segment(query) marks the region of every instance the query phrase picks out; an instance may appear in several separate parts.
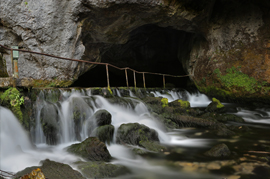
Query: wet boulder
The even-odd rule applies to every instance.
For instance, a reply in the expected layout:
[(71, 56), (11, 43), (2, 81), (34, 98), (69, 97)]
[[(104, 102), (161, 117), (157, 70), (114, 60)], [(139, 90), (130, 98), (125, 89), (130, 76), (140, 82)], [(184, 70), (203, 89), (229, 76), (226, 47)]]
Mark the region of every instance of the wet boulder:
[(51, 179), (61, 179), (65, 178), (80, 179), (85, 179), (80, 172), (77, 171), (72, 169), (69, 165), (61, 163), (60, 163), (46, 159), (47, 160), (41, 161), (42, 166), (37, 166), (29, 167), (17, 173), (16, 174), (17, 177), (20, 177), (30, 173), (34, 170), (38, 168), (40, 168), (46, 178)]
[(46, 143), (50, 145), (55, 145), (58, 143), (59, 135), (59, 129), (58, 118), (59, 120), (57, 109), (55, 105), (50, 103), (47, 103), (41, 110), (40, 116), (40, 120), (44, 134), (46, 137)]
[(105, 144), (102, 142), (96, 137), (90, 137), (78, 144), (74, 144), (68, 147), (67, 146), (67, 151), (71, 153), (75, 154), (82, 157), (87, 160), (94, 161), (109, 161), (111, 158), (111, 156)]
[(115, 130), (114, 126), (112, 125), (105, 125), (103, 126), (102, 126), (95, 128), (93, 132), (92, 132), (90, 136), (94, 136), (98, 138), (101, 141), (105, 143), (111, 144), (110, 143), (113, 139), (114, 130)]
[(96, 112), (93, 117), (95, 119), (96, 123), (97, 126), (110, 125), (112, 121), (111, 118), (112, 117), (110, 113), (106, 110), (100, 110)]
[(229, 157), (231, 153), (231, 152), (226, 144), (222, 143), (223, 144), (219, 144), (213, 147), (208, 151), (203, 154), (210, 157)]
[(129, 123), (127, 124), (122, 124), (119, 128), (117, 132), (116, 138), (116, 142), (120, 144), (125, 144), (136, 145), (145, 148), (150, 151), (159, 152), (164, 150), (166, 148), (162, 146), (159, 143), (158, 133), (154, 130), (142, 124), (134, 123)]

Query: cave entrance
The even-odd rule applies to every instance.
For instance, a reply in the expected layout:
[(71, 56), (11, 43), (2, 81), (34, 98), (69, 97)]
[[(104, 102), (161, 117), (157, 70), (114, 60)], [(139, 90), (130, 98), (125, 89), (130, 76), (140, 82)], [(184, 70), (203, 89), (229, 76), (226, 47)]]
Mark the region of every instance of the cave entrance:
[[(187, 75), (187, 74), (183, 67), (183, 59), (188, 60), (190, 51), (189, 43), (194, 34), (181, 31), (168, 27), (164, 28), (153, 25), (144, 25), (132, 31), (129, 35), (129, 40), (124, 44), (118, 44), (110, 45), (101, 52), (101, 62), (105, 63), (109, 63), (118, 67), (129, 67), (137, 71), (144, 72), (149, 72), (167, 74), (179, 76)], [(71, 86), (82, 87), (103, 87), (107, 86), (106, 66), (102, 65), (96, 65), (96, 66), (79, 77), (79, 79)], [(117, 87), (126, 86), (125, 70), (119, 70), (109, 66), (110, 87)], [(145, 74), (145, 82), (147, 88), (156, 87), (163, 87), (163, 76), (159, 75)], [(179, 78), (166, 76), (165, 79), (166, 83), (166, 87), (185, 87), (189, 81), (189, 77), (183, 77)], [(136, 83), (137, 87), (143, 87), (143, 75), (136, 72)], [(134, 82), (133, 71), (128, 70), (128, 78), (129, 86), (134, 86)]]

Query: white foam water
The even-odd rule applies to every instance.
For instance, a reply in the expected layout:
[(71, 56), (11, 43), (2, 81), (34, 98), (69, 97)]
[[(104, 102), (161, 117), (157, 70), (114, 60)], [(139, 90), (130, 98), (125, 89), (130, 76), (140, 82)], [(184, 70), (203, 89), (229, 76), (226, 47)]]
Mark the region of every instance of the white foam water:
[[(196, 147), (207, 145), (207, 141), (200, 139), (189, 139), (180, 135), (171, 133), (169, 134), (164, 131), (164, 126), (160, 123), (152, 116), (143, 102), (133, 98), (127, 98), (134, 104), (125, 106), (115, 104), (111, 104), (108, 100), (101, 96), (93, 95), (92, 97), (91, 92), (78, 93), (76, 90), (71, 92), (61, 91), (62, 101), (58, 101), (58, 105), (55, 105), (59, 115), (59, 124), (61, 129), (59, 132), (59, 144), (55, 146), (49, 146), (45, 144), (46, 138), (44, 135), (40, 122), (40, 112), (42, 108), (46, 103), (43, 92), (39, 95), (36, 105), (38, 105), (36, 115), (37, 123), (35, 137), (35, 143), (37, 147), (33, 147), (28, 135), (13, 114), (6, 108), (0, 107), (1, 125), (1, 129), (0, 133), (1, 137), (1, 169), (7, 171), (16, 172), (30, 166), (37, 166), (41, 160), (48, 158), (55, 161), (69, 164), (70, 165), (77, 160), (82, 160), (68, 153), (64, 150), (65, 147), (74, 143), (78, 142), (75, 136), (74, 123), (72, 120), (72, 113), (76, 107), (76, 109), (81, 115), (78, 117), (82, 120), (81, 125), (80, 138), (83, 140), (88, 137), (88, 127), (89, 121), (95, 112), (102, 109), (106, 109), (112, 116), (112, 125), (115, 125), (115, 132), (121, 124), (128, 123), (138, 123), (143, 124), (157, 131), (160, 139), (161, 143), (168, 145), (174, 145)], [(128, 164), (133, 155), (128, 152), (114, 152), (115, 148), (126, 151), (125, 147), (114, 144), (108, 147), (113, 157), (118, 158), (117, 162), (123, 163), (127, 166), (132, 165), (134, 170), (138, 170), (138, 163), (142, 163), (141, 167), (153, 172), (162, 171), (166, 173), (166, 168), (158, 166), (152, 166), (145, 160), (143, 160), (139, 157), (136, 158), (135, 163)], [(182, 96), (181, 94), (175, 93), (171, 93), (171, 100)], [(172, 174), (172, 170), (168, 175)], [(130, 94), (135, 95), (130, 92)]]
[(23, 129), (21, 125), (11, 111), (5, 108), (0, 107), (0, 144), (1, 152), (0, 169), (4, 171), (17, 172), (31, 166), (39, 166), (40, 160), (50, 159), (59, 162), (69, 164), (82, 159), (70, 154), (63, 150), (66, 146), (70, 145), (70, 143), (66, 143), (61, 145), (55, 146), (49, 146), (45, 144), (39, 144), (35, 147), (31, 142), (27, 132)]
[[(211, 101), (206, 95), (199, 92), (193, 93), (192, 94), (187, 91), (177, 92), (173, 90), (169, 90), (165, 92), (167, 93), (161, 93), (157, 91), (153, 91), (150, 93), (154, 94), (155, 97), (158, 97), (167, 98), (169, 103), (170, 102), (180, 99), (185, 100), (186, 100), (190, 102), (190, 106), (193, 107), (207, 107), (211, 102)], [(187, 97), (184, 97), (185, 96)]]

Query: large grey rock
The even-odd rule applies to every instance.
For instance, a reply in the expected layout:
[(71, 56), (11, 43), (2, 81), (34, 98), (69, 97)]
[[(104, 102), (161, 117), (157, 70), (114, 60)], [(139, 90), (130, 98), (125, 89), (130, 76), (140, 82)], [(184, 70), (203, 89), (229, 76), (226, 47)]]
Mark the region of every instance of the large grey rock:
[[(184, 1), (180, 3), (172, 2), (167, 2), (160, 0), (135, 1), (123, 0), (120, 1), (116, 0), (109, 1), (79, 0), (70, 1), (66, 0), (48, 1), (38, 1), (30, 0), (28, 1), (10, 0), (0, 2), (0, 35), (0, 44), (7, 46), (16, 45), (24, 49), (70, 58), (80, 59), (94, 61), (100, 61), (102, 52), (113, 44), (123, 44), (127, 42), (129, 38), (129, 33), (135, 29), (146, 24), (156, 24), (162, 27), (172, 26), (177, 30), (196, 31), (197, 27), (193, 20), (197, 18), (201, 19), (207, 17), (208, 11), (200, 11), (209, 8), (212, 2), (200, 3), (198, 11), (190, 11), (186, 8), (189, 4)], [(20, 53), (19, 64), (19, 73), (21, 79), (30, 79), (28, 86), (65, 86), (69, 85), (81, 75), (89, 69), (91, 65), (58, 59), (26, 53)], [(2, 61), (6, 63), (8, 75), (12, 77), (12, 72), (9, 51), (1, 50), (3, 57)]]
[(148, 127), (142, 124), (134, 123), (129, 123), (127, 124), (123, 124), (118, 128), (116, 136), (116, 142), (120, 144), (124, 144), (135, 145), (145, 148), (150, 151), (159, 152), (160, 152), (166, 149), (165, 147), (159, 144), (159, 141), (158, 134), (155, 130)]
[(108, 150), (107, 149), (106, 145), (97, 138), (95, 137), (90, 137), (78, 144), (74, 144), (68, 147), (67, 146), (67, 151), (69, 152), (80, 156), (87, 160), (94, 161), (109, 161), (111, 158), (111, 156)]

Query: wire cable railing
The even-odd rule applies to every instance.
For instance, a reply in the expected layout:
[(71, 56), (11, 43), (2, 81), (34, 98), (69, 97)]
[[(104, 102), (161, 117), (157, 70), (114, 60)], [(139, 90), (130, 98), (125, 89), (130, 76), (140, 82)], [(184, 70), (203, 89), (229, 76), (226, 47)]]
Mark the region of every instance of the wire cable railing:
[(11, 52), (11, 59), (13, 67), (13, 73), (16, 77), (15, 73), (16, 74), (18, 75), (18, 66), (17, 64), (13, 62), (13, 51), (17, 51), (27, 53), (35, 54), (50, 57), (65, 60), (73, 61), (91, 64), (100, 65), (105, 65), (106, 67), (107, 85), (109, 89), (110, 87), (109, 76), (109, 72), (108, 68), (109, 66), (115, 68), (119, 70), (125, 70), (126, 81), (127, 87), (129, 87), (128, 80), (127, 70), (129, 70), (133, 71), (134, 82), (134, 86), (136, 89), (136, 73), (144, 75), (143, 76), (143, 80), (144, 88), (146, 88), (145, 78), (145, 74), (147, 74), (158, 75), (163, 76), (163, 86), (165, 89), (165, 78), (166, 76), (171, 77), (177, 77), (175, 78), (191, 76), (192, 75), (180, 75), (182, 76), (166, 74), (161, 73), (147, 72), (141, 72), (133, 69), (129, 67), (122, 67), (124, 68), (118, 67), (109, 63), (96, 62), (83, 60), (69, 58), (61, 57), (53, 55), (37, 52), (21, 49), (16, 49), (10, 48), (0, 44), (0, 47), (5, 48), (3, 49), (10, 50)]

